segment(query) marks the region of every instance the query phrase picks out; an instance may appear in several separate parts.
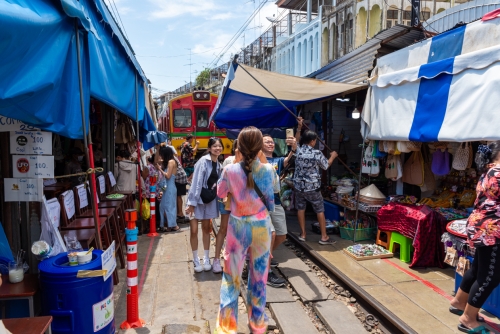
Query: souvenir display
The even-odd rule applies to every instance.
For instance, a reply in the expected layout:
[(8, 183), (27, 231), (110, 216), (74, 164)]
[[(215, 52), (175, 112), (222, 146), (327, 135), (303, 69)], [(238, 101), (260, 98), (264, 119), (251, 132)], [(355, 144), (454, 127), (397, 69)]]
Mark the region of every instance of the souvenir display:
[(374, 244), (357, 244), (347, 247), (343, 251), (348, 255), (354, 258), (359, 261), (364, 260), (373, 259), (388, 258), (393, 257), (393, 253), (390, 252), (384, 248), (378, 245)]

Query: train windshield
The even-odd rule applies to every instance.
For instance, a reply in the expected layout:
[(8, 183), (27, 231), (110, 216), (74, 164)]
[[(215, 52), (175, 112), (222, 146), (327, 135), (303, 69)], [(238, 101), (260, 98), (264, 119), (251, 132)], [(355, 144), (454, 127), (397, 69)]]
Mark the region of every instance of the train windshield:
[(183, 128), (187, 128), (191, 127), (192, 123), (192, 119), (191, 110), (189, 109), (174, 109), (174, 127)]

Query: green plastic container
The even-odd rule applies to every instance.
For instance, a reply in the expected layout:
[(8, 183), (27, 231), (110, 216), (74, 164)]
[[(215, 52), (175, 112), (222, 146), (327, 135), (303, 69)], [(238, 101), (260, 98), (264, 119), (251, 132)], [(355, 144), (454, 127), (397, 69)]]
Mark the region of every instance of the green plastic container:
[[(356, 236), (355, 241), (370, 240), (375, 240), (377, 231), (377, 230), (376, 226), (372, 228), (356, 229)], [(342, 239), (350, 240), (354, 240), (354, 229), (350, 228), (340, 227), (340, 235)]]

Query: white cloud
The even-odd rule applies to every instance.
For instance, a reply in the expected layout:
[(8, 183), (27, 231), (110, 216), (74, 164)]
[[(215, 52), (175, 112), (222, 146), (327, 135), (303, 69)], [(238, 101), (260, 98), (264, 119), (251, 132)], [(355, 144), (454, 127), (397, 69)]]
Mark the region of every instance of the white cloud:
[(154, 18), (171, 18), (186, 15), (201, 16), (205, 16), (210, 13), (214, 11), (216, 7), (214, 0), (207, 0), (203, 1), (195, 0), (166, 0), (148, 0), (157, 7), (150, 15)]
[(208, 17), (206, 18), (209, 20), (215, 20), (219, 21), (226, 20), (236, 17), (235, 16), (233, 13), (229, 12), (225, 13), (221, 13), (213, 15), (211, 15)]

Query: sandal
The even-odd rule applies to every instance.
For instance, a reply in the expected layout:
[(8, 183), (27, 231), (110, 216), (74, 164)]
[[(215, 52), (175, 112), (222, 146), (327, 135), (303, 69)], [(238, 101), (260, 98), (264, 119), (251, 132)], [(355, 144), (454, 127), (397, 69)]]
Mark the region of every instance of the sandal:
[(330, 238), (326, 239), (328, 240), (321, 240), (320, 238), (319, 243), (321, 245), (332, 245), (336, 243), (336, 241), (334, 241)]
[(158, 233), (163, 233), (168, 232), (168, 228), (163, 227), (159, 227), (157, 230)]
[(473, 334), (487, 334), (492, 332), (484, 326), (482, 326), (482, 325), (475, 328), (469, 328), (464, 325), (460, 323), (458, 326), (459, 331), (466, 333)]
[(305, 242), (306, 241), (305, 237), (302, 237), (301, 234), (297, 234), (297, 237), (300, 241)]
[(170, 228), (169, 229), (168, 227), (167, 232), (174, 232), (179, 231), (180, 227), (178, 226)]
[[(450, 306), (449, 309), (450, 312), (459, 316), (461, 316), (464, 312), (464, 311), (459, 309), (452, 306)], [(482, 317), (478, 315), (477, 317), (477, 321), (480, 322), (485, 322), (485, 319)]]

